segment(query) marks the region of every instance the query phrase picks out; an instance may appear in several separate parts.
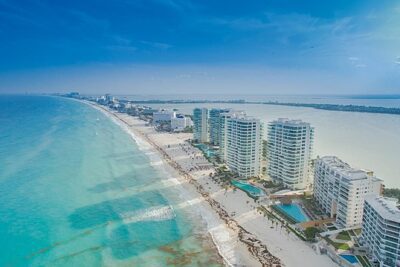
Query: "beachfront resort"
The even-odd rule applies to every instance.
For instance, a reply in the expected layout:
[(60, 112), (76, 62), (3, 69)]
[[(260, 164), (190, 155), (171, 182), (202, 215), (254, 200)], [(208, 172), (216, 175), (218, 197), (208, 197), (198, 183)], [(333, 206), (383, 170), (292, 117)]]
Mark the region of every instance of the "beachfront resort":
[[(395, 267), (400, 266), (400, 212), (397, 200), (382, 197), (383, 181), (375, 176), (372, 171), (355, 168), (335, 156), (313, 156), (314, 129), (310, 124), (304, 121), (278, 118), (268, 123), (268, 128), (258, 118), (247, 116), (245, 111), (230, 109), (209, 109), (202, 107), (194, 109), (192, 114), (179, 114), (177, 110), (160, 109), (134, 104), (107, 95), (91, 100), (114, 111), (136, 117), (161, 134), (167, 134), (172, 141), (174, 136), (181, 139), (180, 147), (192, 160), (179, 165), (184, 167), (184, 173), (204, 178), (204, 182), (199, 182), (202, 189), (207, 188), (207, 194), (216, 194), (222, 187), (227, 202), (218, 207), (225, 206), (224, 214), (234, 221), (240, 221), (244, 215), (238, 214), (237, 208), (246, 205), (264, 218), (263, 223), (257, 224), (258, 231), (271, 236), (257, 237), (271, 242), (278, 229), (303, 242), (304, 246), (342, 266), (374, 266)], [(169, 154), (173, 144), (169, 143), (165, 152), (171, 157), (181, 158), (180, 154)], [(244, 193), (251, 202), (242, 198), (235, 198), (240, 192)], [(285, 252), (272, 250), (278, 255)], [(233, 199), (237, 202), (228, 201), (228, 197)], [(256, 217), (248, 220), (259, 221)], [(276, 243), (283, 242), (277, 238)]]

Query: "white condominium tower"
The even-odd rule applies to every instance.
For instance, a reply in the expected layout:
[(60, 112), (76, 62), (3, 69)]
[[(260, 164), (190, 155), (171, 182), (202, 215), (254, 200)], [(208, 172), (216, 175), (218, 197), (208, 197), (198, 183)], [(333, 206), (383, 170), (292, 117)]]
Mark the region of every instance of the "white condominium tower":
[(194, 126), (193, 129), (194, 139), (196, 142), (205, 143), (209, 141), (208, 119), (208, 109), (206, 108), (195, 108), (193, 111), (193, 122)]
[(281, 182), (286, 186), (292, 189), (303, 189), (309, 184), (312, 152), (314, 135), (314, 129), (309, 123), (303, 122), (300, 120), (279, 119), (269, 123), (268, 128), (268, 150), (267, 154), (268, 166), (268, 175), (275, 181)]
[(220, 109), (214, 108), (210, 110), (209, 115), (209, 126), (210, 140), (210, 144), (217, 146), (219, 146), (220, 138), (220, 114), (225, 113), (230, 111), (230, 109)]
[(244, 111), (236, 111), (229, 109), (231, 110), (227, 110), (224, 112), (219, 114), (219, 126), (218, 124), (219, 130), (219, 136), (218, 134), (219, 139), (218, 144), (219, 142), (219, 156), (221, 160), (221, 161), (226, 162), (227, 148), (227, 137), (226, 139), (227, 131), (227, 123), (228, 119), (234, 116), (242, 116), (246, 115)]
[(314, 195), (315, 199), (319, 204), (323, 210), (333, 218), (336, 218), (336, 222), (339, 226), (346, 227), (357, 227), (361, 225), (364, 205), (364, 198), (368, 195), (373, 195), (377, 196), (381, 193), (382, 181), (374, 176), (372, 172), (362, 170), (353, 168), (338, 158), (333, 156), (326, 156), (317, 159), (315, 166), (314, 181)]
[(226, 163), (230, 169), (241, 177), (246, 178), (260, 176), (261, 172), (262, 146), (262, 133), (263, 127), (260, 120), (242, 115), (233, 115), (226, 119), (226, 129), (225, 133), (226, 143), (225, 154)]
[(371, 196), (365, 197), (364, 212), (362, 226), (362, 238), (361, 238), (363, 245), (367, 247), (369, 254), (374, 261), (378, 262), (380, 267), (393, 267), (400, 266), (400, 213), (399, 204), (396, 199)]

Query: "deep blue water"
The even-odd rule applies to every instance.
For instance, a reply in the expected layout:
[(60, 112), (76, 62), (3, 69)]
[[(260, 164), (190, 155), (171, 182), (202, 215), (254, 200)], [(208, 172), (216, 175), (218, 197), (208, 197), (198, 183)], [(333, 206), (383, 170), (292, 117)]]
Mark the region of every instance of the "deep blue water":
[(197, 214), (189, 210), (176, 208), (182, 200), (178, 196), (178, 189), (164, 186), (162, 179), (164, 174), (152, 167), (148, 156), (141, 151), (131, 137), (100, 112), (84, 104), (67, 99), (39, 96), (0, 96), (0, 266), (172, 266), (192, 255), (187, 265), (220, 265), (220, 260), (205, 233), (204, 226)]

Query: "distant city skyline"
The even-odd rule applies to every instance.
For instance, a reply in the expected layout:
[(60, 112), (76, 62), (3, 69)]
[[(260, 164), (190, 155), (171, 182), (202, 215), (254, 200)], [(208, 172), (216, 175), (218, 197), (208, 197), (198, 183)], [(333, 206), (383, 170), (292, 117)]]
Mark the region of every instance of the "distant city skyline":
[(60, 3), (49, 1), (20, 2), (8, 0), (0, 0), (0, 93), (43, 93), (77, 91), (88, 94), (99, 94), (108, 92), (114, 94), (251, 94), (400, 94), (400, 2), (385, 0), (377, 2), (371, 0), (339, 1), (328, 3), (313, 0), (303, 1), (253, 1), (245, 4), (241, 1), (148, 0), (128, 1), (71, 1)]

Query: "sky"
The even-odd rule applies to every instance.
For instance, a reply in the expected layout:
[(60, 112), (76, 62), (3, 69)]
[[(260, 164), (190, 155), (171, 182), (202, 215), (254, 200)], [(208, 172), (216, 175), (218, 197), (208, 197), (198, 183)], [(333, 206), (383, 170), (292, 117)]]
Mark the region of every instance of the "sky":
[(118, 94), (274, 94), (400, 94), (400, 2), (384, 0), (339, 0), (335, 1), (299, 0), (222, 1), (214, 0), (136, 0), (90, 1), (0, 0), (0, 93), (39, 93), (76, 91), (89, 94), (111, 93)]

